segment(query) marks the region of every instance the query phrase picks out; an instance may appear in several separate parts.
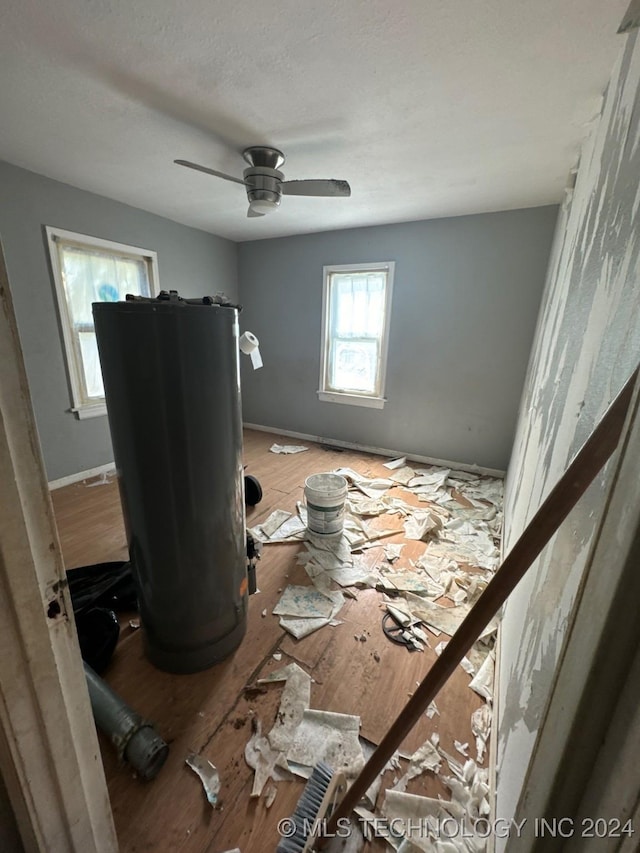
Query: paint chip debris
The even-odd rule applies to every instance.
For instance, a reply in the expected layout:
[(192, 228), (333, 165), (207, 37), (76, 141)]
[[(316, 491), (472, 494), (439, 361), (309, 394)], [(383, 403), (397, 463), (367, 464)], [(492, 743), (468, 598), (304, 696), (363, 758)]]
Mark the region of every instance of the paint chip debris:
[(493, 689), (495, 673), (495, 659), (492, 651), (486, 658), (480, 669), (471, 682), (469, 687), (489, 702), (493, 702)]
[(304, 711), (302, 721), (296, 730), (292, 745), (287, 752), (287, 759), (290, 765), (302, 765), (310, 770), (320, 761), (324, 761), (335, 770), (344, 772), (347, 778), (354, 778), (364, 766), (364, 759), (362, 747), (359, 741), (360, 717), (321, 710), (309, 709)]
[(472, 732), (475, 737), (476, 749), (476, 762), (480, 764), (484, 763), (486, 750), (491, 731), (492, 719), (492, 710), (490, 705), (486, 703), (472, 713), (471, 720), (471, 728)]
[(405, 465), (407, 460), (405, 456), (403, 456), (383, 463), (384, 467), (389, 468), (387, 469), (393, 470), (401, 468)]
[(268, 783), (266, 787), (264, 792), (265, 806), (268, 810), (270, 808), (275, 800), (277, 794), (277, 790), (276, 786), (272, 783)]
[(468, 755), (469, 743), (462, 743), (458, 740), (454, 740), (454, 746), (457, 751), (466, 758), (470, 757)]
[[(499, 562), (503, 491), (503, 481), (474, 473), (435, 467), (412, 468), (404, 457), (383, 463), (390, 474), (384, 477), (366, 476), (346, 467), (336, 470), (350, 482), (342, 534), (328, 539), (308, 532), (305, 508), (299, 501), (295, 513), (277, 509), (251, 531), (260, 542), (303, 542), (296, 559), (308, 576), (309, 586), (291, 585), (278, 589), (280, 599), (273, 611), (287, 631), (298, 640), (325, 626), (342, 624), (336, 617), (347, 597), (357, 599), (355, 588), (372, 588), (384, 593), (383, 605), (393, 617), (411, 649), (423, 650), (443, 634), (434, 651), (440, 654), (490, 580)], [(386, 791), (385, 808), (389, 807), (389, 820), (395, 813), (486, 817), (489, 813), (487, 771), (478, 767), (485, 761), (491, 728), (494, 668), (493, 648), (498, 623), (494, 621), (460, 664), (471, 679), (470, 687), (486, 701), (472, 716), (469, 742), (453, 741), (458, 758), (443, 751), (437, 731), (410, 758), (406, 773), (398, 763), (394, 791)], [(275, 796), (273, 782), (295, 774), (307, 778), (319, 757), (354, 774), (362, 764), (364, 747), (358, 743), (359, 719), (309, 708), (309, 676), (300, 669), (302, 676), (284, 666), (278, 679), (286, 682), (275, 724), (267, 737), (255, 731), (247, 749), (256, 772), (253, 795)], [(406, 794), (407, 781), (424, 772), (440, 773), (445, 761), (451, 776), (439, 776), (451, 790), (451, 800), (437, 800)], [(404, 548), (405, 543), (384, 539), (401, 535), (423, 545), (422, 555)], [(430, 721), (441, 714), (433, 701), (425, 713)], [(474, 838), (469, 842), (475, 853), (485, 849), (483, 840)], [(366, 643), (372, 637), (361, 631), (353, 635), (355, 643)], [(366, 653), (380, 664), (380, 653), (370, 647)], [(423, 849), (416, 838), (407, 836), (417, 849)], [(375, 560), (368, 549), (378, 546)], [(279, 661), (283, 655), (277, 651), (272, 657)], [(469, 755), (475, 746), (475, 762)]]
[(215, 766), (208, 760), (194, 753), (191, 753), (186, 757), (185, 762), (199, 777), (202, 783), (208, 802), (214, 807), (216, 806), (220, 787), (220, 780), (218, 772)]

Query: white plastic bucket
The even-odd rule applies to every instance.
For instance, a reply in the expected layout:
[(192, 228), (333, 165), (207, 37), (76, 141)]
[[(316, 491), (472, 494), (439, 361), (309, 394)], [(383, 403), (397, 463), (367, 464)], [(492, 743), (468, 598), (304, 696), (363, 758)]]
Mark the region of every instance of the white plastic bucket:
[(312, 475), (306, 479), (304, 492), (307, 509), (307, 529), (313, 533), (324, 535), (334, 535), (342, 532), (344, 519), (345, 503), (348, 490), (348, 484), (345, 478), (340, 475), (332, 473), (321, 473)]

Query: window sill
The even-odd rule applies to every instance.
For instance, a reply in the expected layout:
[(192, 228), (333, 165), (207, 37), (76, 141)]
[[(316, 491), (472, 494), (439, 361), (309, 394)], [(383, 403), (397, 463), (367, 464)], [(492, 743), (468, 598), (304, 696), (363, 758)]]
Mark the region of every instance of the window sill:
[(107, 415), (106, 403), (97, 403), (95, 404), (88, 404), (72, 408), (70, 411), (74, 413), (77, 419), (85, 419), (103, 416)]
[(386, 401), (386, 398), (380, 397), (375, 397), (339, 392), (332, 392), (320, 390), (317, 393), (320, 401), (359, 406), (371, 408), (382, 409)]

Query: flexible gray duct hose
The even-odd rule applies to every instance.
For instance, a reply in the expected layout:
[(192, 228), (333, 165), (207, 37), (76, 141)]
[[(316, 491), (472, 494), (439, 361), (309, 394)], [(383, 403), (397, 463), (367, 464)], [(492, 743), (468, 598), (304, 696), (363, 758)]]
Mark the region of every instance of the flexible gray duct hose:
[(127, 761), (145, 780), (152, 780), (162, 767), (168, 755), (168, 746), (157, 734), (151, 725), (125, 704), (123, 700), (85, 662), (84, 666), (91, 704), (96, 724), (109, 738), (116, 748), (120, 757)]

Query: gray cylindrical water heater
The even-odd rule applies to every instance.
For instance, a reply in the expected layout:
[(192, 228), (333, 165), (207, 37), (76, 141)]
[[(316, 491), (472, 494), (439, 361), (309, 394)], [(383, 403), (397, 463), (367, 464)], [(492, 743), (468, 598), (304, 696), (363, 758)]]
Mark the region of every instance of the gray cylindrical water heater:
[(147, 657), (160, 669), (178, 673), (196, 672), (224, 659), (240, 644), (246, 630), (247, 580), (237, 308), (208, 299), (184, 301), (174, 292), (161, 294), (158, 299), (93, 304), (93, 311), (110, 427), (133, 571), (136, 582)]

